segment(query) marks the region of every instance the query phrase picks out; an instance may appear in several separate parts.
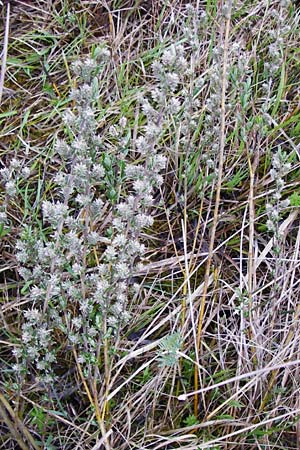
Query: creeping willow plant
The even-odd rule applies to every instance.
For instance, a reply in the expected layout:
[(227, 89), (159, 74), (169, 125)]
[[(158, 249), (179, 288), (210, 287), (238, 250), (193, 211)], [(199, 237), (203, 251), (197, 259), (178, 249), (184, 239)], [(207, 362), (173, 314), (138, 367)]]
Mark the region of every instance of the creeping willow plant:
[[(66, 139), (57, 139), (55, 150), (60, 167), (54, 178), (56, 189), (51, 200), (45, 200), (42, 205), (43, 226), (48, 230), (47, 240), (40, 238), (35, 230), (29, 226), (25, 227), (17, 246), (17, 258), (21, 266), (20, 273), (27, 283), (30, 308), (24, 314), (24, 322), (22, 328), (22, 346), (14, 351), (18, 364), (14, 367), (22, 371), (30, 364), (38, 370), (43, 381), (50, 381), (53, 376), (53, 366), (61, 349), (59, 342), (67, 342), (68, 348), (75, 349), (79, 361), (85, 368), (86, 375), (99, 356), (104, 340), (117, 335), (121, 326), (130, 316), (130, 300), (138, 291), (139, 285), (131, 282), (146, 248), (141, 241), (141, 230), (154, 224), (151, 212), (155, 194), (163, 179), (160, 173), (165, 167), (166, 157), (157, 152), (165, 118), (170, 112), (179, 111), (181, 104), (174, 94), (187, 70), (184, 47), (173, 45), (164, 53), (160, 62), (154, 63), (152, 70), (158, 86), (152, 91), (152, 97), (139, 99), (141, 111), (147, 119), (134, 143), (125, 117), (120, 118), (118, 123), (99, 136), (97, 128), (97, 109), (101, 100), (101, 77), (110, 58), (110, 52), (104, 48), (96, 50), (94, 57), (76, 62), (73, 66), (78, 86), (71, 94), (74, 107), (66, 112), (63, 119), (66, 127)], [(127, 162), (125, 156), (128, 151), (132, 151), (134, 162)]]

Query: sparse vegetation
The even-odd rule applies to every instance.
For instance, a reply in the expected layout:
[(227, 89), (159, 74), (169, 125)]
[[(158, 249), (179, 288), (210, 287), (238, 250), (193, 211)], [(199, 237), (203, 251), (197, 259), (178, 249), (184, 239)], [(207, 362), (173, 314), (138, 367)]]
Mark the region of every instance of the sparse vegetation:
[(0, 231), (2, 258), (0, 269), (1, 311), (0, 448), (7, 450), (102, 450), (300, 449), (299, 354), (299, 254), (300, 158), (299, 97), (300, 16), (298, 3), (287, 0), (266, 1), (100, 0), (39, 0), (35, 2), (16, 0), (2, 4), (1, 149)]

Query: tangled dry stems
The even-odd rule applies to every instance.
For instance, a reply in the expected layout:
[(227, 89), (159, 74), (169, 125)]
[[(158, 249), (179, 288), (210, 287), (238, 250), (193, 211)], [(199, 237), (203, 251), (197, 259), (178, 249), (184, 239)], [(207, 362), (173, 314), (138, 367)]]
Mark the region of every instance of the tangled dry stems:
[[(33, 24), (27, 8), (19, 1), (12, 12), (11, 42), (9, 46), (3, 106), (7, 112), (2, 133), (3, 197), (1, 214), (4, 263), (2, 269), (3, 319), (1, 396), (2, 448), (19, 448), (98, 449), (298, 448), (300, 444), (299, 425), (299, 322), (298, 287), (299, 234), (298, 227), (298, 130), (293, 128), (298, 116), (297, 51), (299, 40), (299, 15), (289, 2), (237, 2), (224, 4), (196, 2), (199, 14), (180, 3), (162, 4), (120, 5), (115, 1), (100, 6), (78, 2), (70, 9), (66, 3), (59, 1), (33, 4), (35, 33), (26, 29)], [(99, 42), (106, 42), (111, 55), (92, 93), (86, 81), (68, 97), (74, 85), (70, 64), (88, 53), (96, 57)], [(130, 195), (145, 195), (146, 184), (135, 182), (150, 174), (148, 156), (153, 156), (154, 144), (163, 159), (155, 164), (158, 171), (164, 170), (163, 179), (157, 178), (141, 213), (146, 215), (136, 231), (127, 207)], [(28, 265), (26, 251), (39, 244), (42, 249), (53, 247), (61, 260), (48, 264), (44, 249), (39, 253), (45, 265), (40, 273), (35, 260)], [(120, 240), (125, 227), (129, 237), (136, 232), (141, 248), (128, 260), (127, 240)], [(95, 94), (88, 128), (74, 122), (87, 118), (85, 100)], [(80, 317), (81, 303), (93, 294), (98, 299), (85, 317)], [(22, 339), (35, 325), (35, 346), (22, 345)], [(63, 131), (62, 114), (68, 126), (67, 143), (57, 140)], [(98, 141), (77, 145), (79, 133), (83, 133), (85, 142), (98, 136)], [(101, 217), (92, 216), (92, 202), (97, 200)], [(63, 302), (55, 290), (65, 282)], [(19, 28), (15, 28), (19, 11), (25, 15)], [(103, 26), (95, 25), (97, 17), (106, 17)], [(79, 153), (97, 147), (94, 156)], [(108, 297), (105, 293), (105, 282), (112, 283)], [(116, 300), (122, 282), (121, 307)], [(36, 327), (37, 319), (48, 326)], [(41, 69), (39, 56), (46, 56)], [(80, 285), (81, 299), (74, 290)]]

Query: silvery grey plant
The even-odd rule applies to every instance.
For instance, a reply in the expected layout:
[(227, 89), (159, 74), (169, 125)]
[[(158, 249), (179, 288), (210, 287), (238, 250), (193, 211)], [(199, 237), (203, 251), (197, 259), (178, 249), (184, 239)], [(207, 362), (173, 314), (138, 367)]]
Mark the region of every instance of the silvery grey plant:
[(24, 163), (13, 156), (7, 167), (0, 168), (0, 180), (3, 185), (5, 193), (5, 198), (0, 208), (0, 224), (4, 224), (8, 223), (7, 213), (6, 209), (9, 202), (11, 198), (15, 197), (17, 193), (17, 184), (20, 179), (27, 179), (30, 175), (30, 169), (24, 165)]
[[(87, 368), (86, 374), (97, 361), (104, 341), (108, 336), (116, 336), (122, 326), (130, 318), (130, 300), (139, 293), (140, 286), (132, 281), (146, 249), (142, 236), (142, 230), (153, 225), (154, 196), (163, 181), (162, 173), (166, 164), (166, 159), (161, 150), (161, 138), (170, 125), (177, 127), (178, 132), (174, 139), (179, 141), (179, 149), (187, 159), (197, 139), (198, 96), (202, 89), (210, 85), (211, 93), (206, 105), (205, 144), (202, 156), (208, 173), (215, 170), (213, 156), (207, 155), (209, 136), (216, 143), (216, 131), (219, 119), (213, 115), (219, 107), (220, 82), (219, 77), (218, 49), (214, 52), (211, 77), (195, 76), (200, 44), (197, 33), (205, 24), (205, 14), (200, 16), (192, 6), (187, 5), (187, 18), (182, 23), (184, 39), (167, 47), (151, 67), (154, 83), (152, 90), (139, 97), (138, 106), (145, 118), (145, 124), (139, 127), (136, 140), (126, 117), (120, 117), (119, 121), (99, 134), (97, 116), (105, 114), (101, 88), (101, 81), (110, 60), (110, 52), (104, 47), (96, 49), (93, 55), (72, 65), (78, 87), (72, 90), (71, 97), (74, 106), (65, 112), (63, 118), (66, 137), (56, 139), (55, 154), (59, 169), (53, 178), (56, 188), (52, 193), (52, 197), (42, 203), (42, 216), (46, 233), (42, 236), (32, 225), (25, 226), (16, 246), (20, 273), (26, 284), (29, 308), (25, 311), (22, 329), (22, 345), (14, 349), (17, 360), (16, 369), (24, 372), (30, 364), (38, 370), (43, 381), (51, 381), (53, 365), (65, 347), (75, 349), (79, 362)], [(27, 167), (21, 169), (24, 177), (29, 175)], [(8, 181), (14, 177), (7, 172)]]
[[(166, 164), (166, 157), (160, 152), (159, 143), (165, 124), (184, 107), (177, 95), (190, 71), (184, 46), (174, 44), (165, 50), (160, 61), (155, 62), (151, 69), (156, 84), (150, 94), (139, 97), (140, 108), (146, 119), (145, 125), (141, 126), (136, 140), (131, 139), (131, 131), (125, 117), (120, 117), (119, 122), (100, 135), (97, 130), (97, 113), (101, 99), (101, 77), (110, 58), (110, 52), (105, 48), (98, 49), (93, 56), (73, 64), (73, 70), (77, 79), (78, 87), (72, 91), (71, 96), (75, 108), (67, 110), (63, 117), (67, 138), (56, 140), (55, 151), (59, 169), (53, 179), (57, 188), (52, 193), (52, 198), (42, 203), (42, 215), (47, 238), (41, 237), (33, 226), (25, 226), (17, 245), (17, 259), (20, 265), (19, 271), (26, 283), (29, 308), (25, 311), (21, 337), (22, 345), (13, 350), (18, 362), (14, 368), (22, 372), (30, 365), (38, 370), (40, 379), (45, 382), (51, 381), (53, 376), (53, 365), (65, 347), (75, 349), (78, 356), (78, 362), (86, 367), (86, 375), (96, 362), (105, 338), (118, 334), (120, 327), (130, 318), (130, 299), (139, 292), (139, 285), (131, 281), (138, 268), (146, 249), (141, 236), (142, 230), (153, 225), (152, 209), (154, 204), (154, 196), (163, 181), (162, 173)], [(130, 147), (132, 162), (127, 161), (123, 150), (126, 145)]]
[[(278, 3), (278, 10), (274, 9), (272, 12), (272, 16), (274, 21), (274, 27), (271, 27), (269, 31), (269, 36), (270, 42), (267, 48), (267, 57), (264, 66), (265, 70), (272, 79), (278, 70), (283, 66), (284, 62), (284, 53), (283, 48), (284, 38), (289, 32), (291, 27), (287, 22), (287, 18), (291, 4), (291, 0), (280, 0)], [(273, 80), (271, 80), (272, 85)]]

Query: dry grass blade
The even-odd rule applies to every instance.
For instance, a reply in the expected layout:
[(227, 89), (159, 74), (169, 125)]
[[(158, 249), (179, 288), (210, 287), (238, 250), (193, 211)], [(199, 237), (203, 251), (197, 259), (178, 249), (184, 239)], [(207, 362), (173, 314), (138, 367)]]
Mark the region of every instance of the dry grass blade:
[(3, 46), (1, 54), (2, 56), (0, 80), (0, 105), (1, 105), (4, 86), (5, 76), (7, 58), (8, 46), (9, 33), (10, 15), (10, 3), (9, 1), (6, 5), (6, 11), (5, 30), (4, 35)]

